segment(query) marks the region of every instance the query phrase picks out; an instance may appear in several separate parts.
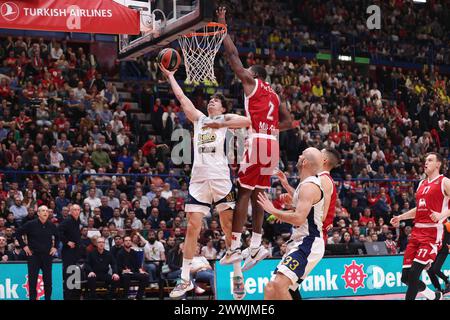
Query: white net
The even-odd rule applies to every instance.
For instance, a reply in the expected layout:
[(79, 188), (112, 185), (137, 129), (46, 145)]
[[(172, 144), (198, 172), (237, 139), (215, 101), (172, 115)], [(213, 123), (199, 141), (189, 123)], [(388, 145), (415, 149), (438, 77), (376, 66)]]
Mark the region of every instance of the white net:
[(214, 23), (208, 23), (201, 32), (184, 35), (178, 38), (183, 53), (187, 76), (186, 83), (211, 83), (217, 86), (217, 81), (214, 72), (214, 63), (216, 55), (227, 33), (227, 29), (225, 25)]

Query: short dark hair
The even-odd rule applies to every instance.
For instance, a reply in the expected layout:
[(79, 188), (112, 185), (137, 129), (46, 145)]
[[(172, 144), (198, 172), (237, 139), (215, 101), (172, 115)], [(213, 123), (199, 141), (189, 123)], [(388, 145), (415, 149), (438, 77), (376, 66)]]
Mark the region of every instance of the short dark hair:
[(255, 74), (256, 78), (263, 80), (265, 80), (267, 76), (267, 72), (264, 66), (262, 65), (254, 65), (250, 67), (251, 71)]
[(222, 105), (222, 109), (223, 107), (226, 111), (227, 109), (227, 101), (224, 95), (220, 93), (215, 93), (212, 97), (212, 98), (216, 98), (220, 100)]
[(437, 162), (441, 163), (441, 165), (439, 169), (439, 172), (440, 174), (443, 169), (443, 167), (444, 159), (442, 155), (436, 152), (429, 152), (426, 156), (425, 158), (431, 155), (435, 155), (436, 157)]
[(430, 156), (431, 155), (435, 155), (438, 162), (443, 163), (444, 160), (442, 155), (436, 152), (431, 152), (427, 154), (426, 157)]
[(340, 163), (341, 158), (340, 154), (336, 149), (332, 148), (326, 148), (325, 151), (327, 154), (329, 161), (330, 165), (331, 163), (332, 168), (336, 168)]

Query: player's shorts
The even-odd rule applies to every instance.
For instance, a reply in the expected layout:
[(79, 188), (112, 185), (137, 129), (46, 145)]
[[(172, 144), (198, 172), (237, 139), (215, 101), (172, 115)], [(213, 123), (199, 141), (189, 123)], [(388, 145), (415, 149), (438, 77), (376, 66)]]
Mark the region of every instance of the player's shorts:
[(288, 241), (287, 253), (285, 254), (275, 270), (275, 273), (279, 272), (288, 277), (292, 282), (291, 288), (296, 288), (298, 283), (299, 283), (307, 277), (312, 270), (322, 258), (324, 256), (325, 248), (323, 238), (307, 236), (301, 241)]
[(240, 165), (238, 176), (238, 181), (241, 186), (247, 189), (254, 190), (255, 188), (266, 189), (271, 187), (271, 178), (279, 164), (279, 143), (274, 137), (270, 139), (266, 138), (261, 138), (256, 135), (253, 135), (253, 139), (249, 139), (249, 144), (247, 150), (245, 151), (243, 161)]
[(407, 268), (411, 267), (414, 261), (424, 265), (430, 264), (434, 262), (439, 251), (442, 245), (443, 231), (443, 224), (427, 225), (433, 227), (423, 227), (425, 224), (416, 224), (413, 229), (404, 254), (403, 263), (403, 268)]
[(200, 182), (194, 182), (189, 185), (189, 194), (188, 199), (185, 205), (185, 212), (199, 212), (206, 215), (210, 212), (212, 205), (215, 205), (218, 211), (221, 212), (228, 209), (234, 209), (235, 205), (235, 192), (233, 184), (230, 179), (216, 179), (212, 180), (207, 180)]

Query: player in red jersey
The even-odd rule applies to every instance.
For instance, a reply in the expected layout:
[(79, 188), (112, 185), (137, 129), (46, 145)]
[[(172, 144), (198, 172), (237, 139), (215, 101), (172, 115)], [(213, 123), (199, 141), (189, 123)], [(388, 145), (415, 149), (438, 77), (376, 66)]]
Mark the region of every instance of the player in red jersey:
[[(241, 244), (241, 234), (247, 219), (248, 204), (251, 198), (252, 204), (253, 229), (249, 253), (244, 264), (244, 268), (248, 269), (267, 256), (268, 252), (261, 244), (264, 210), (257, 202), (258, 194), (264, 194), (265, 189), (270, 187), (270, 179), (279, 161), (279, 148), (277, 136), (279, 131), (290, 129), (293, 125), (288, 112), (278, 95), (266, 81), (267, 74), (264, 66), (254, 65), (247, 69), (243, 67), (238, 51), (228, 34), (223, 42), (228, 63), (242, 83), (245, 96), (245, 107), (247, 116), (251, 118), (251, 126), (248, 139), (248, 147), (244, 155), (244, 162), (240, 168), (238, 179), (238, 197), (233, 218), (233, 231), (231, 247), (221, 261), (222, 264), (240, 264), (242, 257), (240, 250)], [(235, 299), (242, 299), (246, 293), (243, 287), (243, 277), (241, 272), (235, 272), (233, 279), (233, 286)], [(226, 24), (226, 9), (222, 6), (217, 12), (219, 23)]]
[(448, 214), (448, 206), (450, 195), (450, 179), (439, 174), (443, 161), (442, 155), (435, 153), (429, 153), (426, 157), (424, 168), (427, 178), (421, 181), (416, 192), (416, 207), (402, 214), (391, 219), (391, 224), (395, 227), (399, 226), (400, 221), (407, 219), (414, 219), (414, 225), (411, 236), (404, 254), (402, 277), (402, 282), (408, 286), (405, 299), (408, 300), (414, 300), (419, 292), (423, 294), (428, 300), (439, 299), (443, 298), (440, 291), (434, 292), (425, 285), (420, 279), (421, 274), (424, 269), (429, 268), (435, 259), (442, 244), (443, 236), (443, 216)]
[(320, 178), (322, 187), (326, 195), (330, 195), (329, 197), (325, 197), (324, 210), (325, 216), (324, 214), (323, 227), (323, 238), (326, 246), (328, 236), (328, 232), (333, 228), (333, 220), (335, 215), (336, 207), (337, 193), (337, 189), (333, 179), (331, 176), (330, 172), (340, 164), (340, 154), (334, 149), (330, 148), (326, 148), (322, 150), (322, 154), (324, 159), (323, 164), (323, 171), (318, 174)]

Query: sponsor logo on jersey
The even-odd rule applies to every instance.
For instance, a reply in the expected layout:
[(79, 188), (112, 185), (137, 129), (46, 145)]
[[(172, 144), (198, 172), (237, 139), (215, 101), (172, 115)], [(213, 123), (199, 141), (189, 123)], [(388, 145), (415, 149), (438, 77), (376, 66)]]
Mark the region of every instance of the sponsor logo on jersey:
[(216, 147), (214, 146), (209, 146), (211, 147), (205, 146), (200, 146), (198, 149), (198, 153), (215, 153), (216, 151)]
[(209, 133), (199, 134), (198, 137), (198, 142), (199, 144), (203, 144), (212, 142), (216, 141), (217, 137), (218, 136), (214, 133), (211, 133), (207, 132)]
[(423, 198), (422, 197), (419, 201), (419, 207), (426, 207), (426, 200)]

